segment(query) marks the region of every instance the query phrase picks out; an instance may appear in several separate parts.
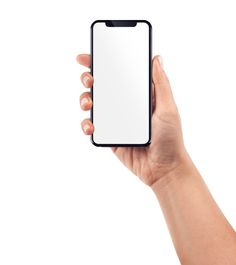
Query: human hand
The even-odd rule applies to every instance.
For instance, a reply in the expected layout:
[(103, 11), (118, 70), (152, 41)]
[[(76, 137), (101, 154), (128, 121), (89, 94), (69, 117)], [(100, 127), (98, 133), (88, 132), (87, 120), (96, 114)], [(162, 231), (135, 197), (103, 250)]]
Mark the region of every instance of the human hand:
[[(147, 185), (151, 186), (159, 180), (181, 165), (187, 159), (187, 153), (183, 141), (180, 117), (174, 100), (169, 81), (162, 67), (162, 61), (160, 56), (154, 56), (152, 64), (152, 101), (153, 105), (152, 118), (152, 133), (151, 144), (146, 147), (112, 147), (112, 150), (122, 163), (143, 181)], [(80, 97), (80, 102), (82, 110), (90, 110), (92, 106), (92, 100), (90, 92), (83, 92)], [(91, 135), (95, 129), (90, 119), (84, 119), (81, 124), (83, 130), (86, 135)], [(91, 88), (93, 84), (93, 76), (88, 72), (84, 72), (81, 76), (81, 81), (86, 88)], [(86, 67), (90, 67), (90, 55), (84, 54), (77, 55), (77, 62)]]

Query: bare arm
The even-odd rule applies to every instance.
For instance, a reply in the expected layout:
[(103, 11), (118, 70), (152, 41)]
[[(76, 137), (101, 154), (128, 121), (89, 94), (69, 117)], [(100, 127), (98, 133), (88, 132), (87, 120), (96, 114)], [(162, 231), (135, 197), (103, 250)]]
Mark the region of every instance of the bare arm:
[[(236, 236), (234, 231), (216, 204), (212, 197), (201, 176), (194, 165), (189, 156), (184, 145), (180, 119), (177, 107), (174, 100), (169, 81), (162, 66), (161, 58), (157, 56), (153, 60), (153, 103), (152, 126), (152, 142), (150, 146), (143, 148), (118, 147), (112, 149), (115, 154), (127, 168), (128, 168), (144, 182), (152, 188), (158, 199), (163, 212), (178, 256), (182, 265), (236, 265)], [(84, 92), (81, 96), (81, 108), (84, 110), (90, 110), (93, 103), (89, 92)], [(95, 129), (90, 119), (86, 119), (81, 123), (84, 134), (91, 135)], [(90, 73), (86, 72), (82, 74), (81, 79), (85, 87), (90, 88), (93, 83), (93, 78)], [(90, 55), (79, 55), (77, 59), (79, 63), (87, 67), (90, 65)]]
[(190, 159), (186, 158), (181, 165), (172, 171), (151, 186), (158, 199), (166, 220), (176, 251), (180, 260), (182, 265), (224, 265), (231, 265), (236, 264), (236, 235), (233, 229), (224, 216), (216, 204), (201, 176)]

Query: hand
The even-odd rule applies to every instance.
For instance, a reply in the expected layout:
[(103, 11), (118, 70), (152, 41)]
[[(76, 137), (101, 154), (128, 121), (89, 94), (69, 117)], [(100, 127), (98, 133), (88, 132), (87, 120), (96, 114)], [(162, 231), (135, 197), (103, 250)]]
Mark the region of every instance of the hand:
[[(152, 115), (152, 135), (151, 144), (146, 147), (112, 147), (112, 150), (116, 156), (120, 159), (123, 164), (127, 167), (145, 183), (150, 186), (157, 182), (161, 178), (165, 177), (170, 172), (182, 164), (187, 156), (186, 150), (184, 146), (179, 114), (173, 97), (169, 81), (162, 67), (162, 61), (160, 55), (153, 58), (152, 73), (153, 110)], [(80, 102), (82, 110), (90, 110), (92, 106), (92, 100), (89, 92), (81, 93)], [(83, 130), (86, 135), (91, 135), (95, 129), (90, 119), (84, 119), (81, 124)], [(81, 75), (81, 81), (86, 88), (91, 88), (93, 84), (93, 76), (88, 72), (86, 72)], [(90, 55), (82, 54), (77, 56), (78, 63), (86, 67), (90, 67)]]

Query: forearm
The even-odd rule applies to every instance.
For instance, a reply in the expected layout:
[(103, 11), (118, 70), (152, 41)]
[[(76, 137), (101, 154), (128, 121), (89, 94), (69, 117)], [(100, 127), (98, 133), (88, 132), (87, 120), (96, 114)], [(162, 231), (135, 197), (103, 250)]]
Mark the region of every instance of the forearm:
[(158, 199), (166, 220), (175, 248), (182, 265), (227, 265), (236, 264), (236, 236), (234, 231), (214, 201), (202, 178), (188, 156), (185, 161), (177, 168), (164, 177), (157, 181), (152, 187)]

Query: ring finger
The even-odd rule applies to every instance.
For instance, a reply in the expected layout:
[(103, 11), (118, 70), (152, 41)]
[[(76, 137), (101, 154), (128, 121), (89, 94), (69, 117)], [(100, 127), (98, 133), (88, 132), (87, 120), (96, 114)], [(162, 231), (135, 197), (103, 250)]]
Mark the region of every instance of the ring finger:
[(81, 109), (87, 111), (85, 110), (90, 110), (92, 106), (92, 101), (90, 92), (85, 92), (81, 94), (80, 99), (80, 103)]

